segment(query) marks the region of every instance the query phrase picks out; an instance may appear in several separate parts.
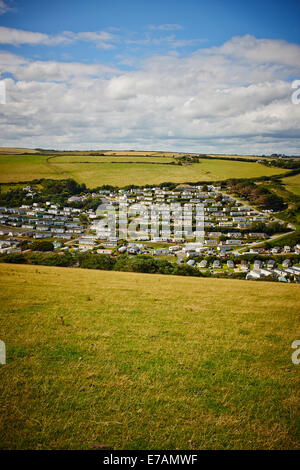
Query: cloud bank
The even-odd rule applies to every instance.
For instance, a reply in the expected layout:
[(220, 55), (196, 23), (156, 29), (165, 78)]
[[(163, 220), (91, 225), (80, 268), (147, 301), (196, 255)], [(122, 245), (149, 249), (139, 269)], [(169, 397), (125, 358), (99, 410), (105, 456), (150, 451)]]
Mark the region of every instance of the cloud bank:
[(53, 46), (61, 44), (69, 44), (81, 41), (95, 43), (97, 47), (101, 47), (106, 49), (114, 47), (113, 43), (116, 39), (114, 35), (106, 31), (86, 32), (82, 32), (76, 33), (68, 31), (65, 31), (57, 35), (51, 35), (43, 33), (27, 31), (12, 28), (0, 27), (0, 44), (21, 45), (21, 44), (40, 45)]
[[(140, 62), (137, 70), (123, 71), (114, 66), (73, 62), (35, 61), (4, 51), (0, 52), (0, 71), (6, 82), (7, 104), (0, 107), (0, 145), (70, 149), (99, 148), (123, 148), (257, 154), (274, 152), (300, 154), (300, 105), (291, 104), (292, 80), (300, 76), (300, 47), (280, 40), (259, 39), (248, 35), (241, 37), (235, 37), (218, 47), (203, 48), (184, 57), (172, 54), (155, 55)], [(96, 33), (75, 33), (83, 40), (109, 42), (112, 38)], [(22, 37), (28, 40), (49, 41), (55, 38), (43, 37)], [(74, 40), (70, 32), (62, 36)]]

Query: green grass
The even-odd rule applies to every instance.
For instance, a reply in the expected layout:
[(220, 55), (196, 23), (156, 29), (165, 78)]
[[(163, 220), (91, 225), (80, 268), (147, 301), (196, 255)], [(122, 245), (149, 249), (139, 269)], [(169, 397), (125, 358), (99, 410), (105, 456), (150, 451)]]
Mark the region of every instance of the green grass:
[(287, 190), (295, 194), (300, 196), (300, 174), (297, 175), (281, 179), (284, 184)]
[(0, 155), (0, 183), (4, 183), (24, 181), (29, 181), (42, 178), (64, 178), (62, 172), (58, 172), (55, 167), (51, 167), (47, 162), (47, 156), (41, 155)]
[(169, 163), (174, 161), (174, 159), (169, 157), (141, 156), (134, 156), (130, 155), (126, 156), (110, 156), (112, 155), (104, 156), (93, 156), (77, 155), (79, 156), (71, 155), (63, 156), (56, 156), (50, 157), (49, 162), (51, 164), (58, 165), (56, 164), (73, 163), (79, 164), (86, 163), (103, 163), (120, 162), (141, 163), (145, 162), (150, 163)]
[[(217, 160), (202, 160), (200, 164), (176, 165), (147, 164), (142, 162), (161, 163), (171, 160), (167, 157), (162, 157), (122, 156), (95, 157), (87, 156), (65, 156), (50, 158), (46, 155), (0, 155), (0, 183), (6, 183), (32, 180), (42, 178), (53, 178), (60, 179), (73, 177), (77, 182), (84, 183), (89, 187), (94, 187), (106, 184), (121, 186), (132, 184), (142, 185), (147, 184), (157, 184), (168, 181), (177, 182), (215, 181), (233, 178), (269, 176), (282, 173), (283, 169), (269, 168), (261, 164), (248, 162)], [(106, 161), (116, 161), (121, 160), (126, 162), (131, 161), (133, 163), (102, 163)], [(91, 163), (79, 163), (87, 161)]]
[(293, 449), (299, 447), (299, 367), (291, 363), (291, 342), (299, 338), (299, 286), (199, 278), (192, 278), (34, 266), (7, 265), (0, 265), (1, 287), (1, 310), (0, 337), (7, 345), (7, 364), (0, 367), (0, 449), (90, 448), (96, 444), (116, 449)]

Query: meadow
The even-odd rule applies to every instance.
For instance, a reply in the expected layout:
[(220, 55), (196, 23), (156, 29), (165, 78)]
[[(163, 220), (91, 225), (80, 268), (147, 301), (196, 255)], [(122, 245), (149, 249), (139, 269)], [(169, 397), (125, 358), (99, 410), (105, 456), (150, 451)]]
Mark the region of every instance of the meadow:
[(0, 366), (0, 449), (70, 449), (74, 448), (157, 449), (299, 449), (299, 367), (291, 362), (291, 343), (299, 337), (299, 285), (268, 284), (263, 282), (182, 277), (5, 264), (0, 266), (1, 286), (1, 310), (0, 337), (7, 345), (7, 364)]
[(284, 184), (286, 189), (291, 192), (299, 196), (300, 196), (300, 174), (297, 175), (281, 179)]
[(169, 181), (178, 182), (216, 181), (231, 178), (270, 176), (276, 174), (284, 173), (284, 170), (277, 168), (269, 168), (258, 163), (224, 160), (210, 160), (204, 159), (197, 163), (185, 165), (166, 165), (160, 164), (172, 161), (169, 155), (157, 155), (145, 156), (118, 154), (120, 155), (107, 155), (106, 157), (85, 155), (65, 155), (52, 157), (48, 155), (0, 155), (0, 183), (6, 183), (24, 181), (43, 178), (53, 178), (57, 179), (72, 178), (80, 183), (84, 183), (90, 188), (108, 184), (121, 187), (131, 184), (143, 185), (148, 184), (157, 184)]

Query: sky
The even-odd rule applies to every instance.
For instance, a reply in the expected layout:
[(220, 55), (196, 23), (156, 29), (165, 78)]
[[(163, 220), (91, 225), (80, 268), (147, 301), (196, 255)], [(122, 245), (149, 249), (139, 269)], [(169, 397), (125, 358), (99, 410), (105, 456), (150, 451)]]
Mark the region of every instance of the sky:
[(277, 153), (300, 155), (300, 99), (292, 99), (300, 85), (300, 0), (252, 0), (248, 2), (241, 0), (50, 0), (0, 0), (0, 93), (5, 83), (5, 100), (0, 96), (0, 146), (61, 149), (120, 149), (180, 151), (206, 153), (270, 154)]

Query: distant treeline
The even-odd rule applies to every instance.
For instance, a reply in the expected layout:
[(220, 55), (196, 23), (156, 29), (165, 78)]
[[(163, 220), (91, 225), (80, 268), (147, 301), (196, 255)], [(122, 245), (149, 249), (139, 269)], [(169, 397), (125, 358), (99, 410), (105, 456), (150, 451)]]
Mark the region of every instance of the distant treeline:
[(262, 161), (263, 164), (267, 166), (271, 166), (280, 168), (287, 169), (300, 170), (300, 160), (284, 159), (271, 159), (273, 160)]
[(0, 254), (0, 262), (5, 263), (24, 264), (66, 267), (78, 267), (86, 269), (93, 269), (111, 271), (119, 271), (158, 274), (204, 277), (226, 277), (242, 279), (245, 275), (242, 273), (229, 273), (223, 272), (215, 276), (209, 273), (204, 274), (197, 269), (188, 265), (179, 265), (165, 260), (153, 258), (152, 256), (142, 255), (131, 257), (126, 254), (115, 257), (90, 253), (70, 254), (72, 253), (52, 253), (30, 252), (28, 253), (20, 253)]
[[(121, 255), (114, 257), (107, 255), (101, 255), (90, 253), (70, 254), (72, 253), (53, 253), (32, 252), (28, 253), (20, 253), (0, 254), (0, 262), (5, 263), (22, 264), (80, 268), (110, 271), (118, 271), (142, 273), (202, 277), (226, 278), (235, 279), (245, 279), (245, 273), (240, 273), (225, 271), (221, 271), (216, 274), (211, 274), (210, 270), (203, 272), (196, 268), (186, 264), (180, 265), (161, 259), (157, 259), (147, 255), (139, 255), (132, 257), (127, 255)], [(228, 258), (240, 264), (241, 260), (248, 260), (250, 263), (257, 259), (266, 261), (271, 257), (267, 255), (249, 254), (240, 256), (236, 259), (233, 255)], [(281, 264), (284, 259), (289, 258), (295, 263), (299, 263), (300, 259), (300, 255), (290, 254), (276, 256), (276, 262)], [(208, 256), (204, 258), (209, 262), (213, 261), (214, 256)], [(203, 260), (203, 256), (194, 258), (198, 261)], [(267, 278), (264, 280), (273, 280)]]

